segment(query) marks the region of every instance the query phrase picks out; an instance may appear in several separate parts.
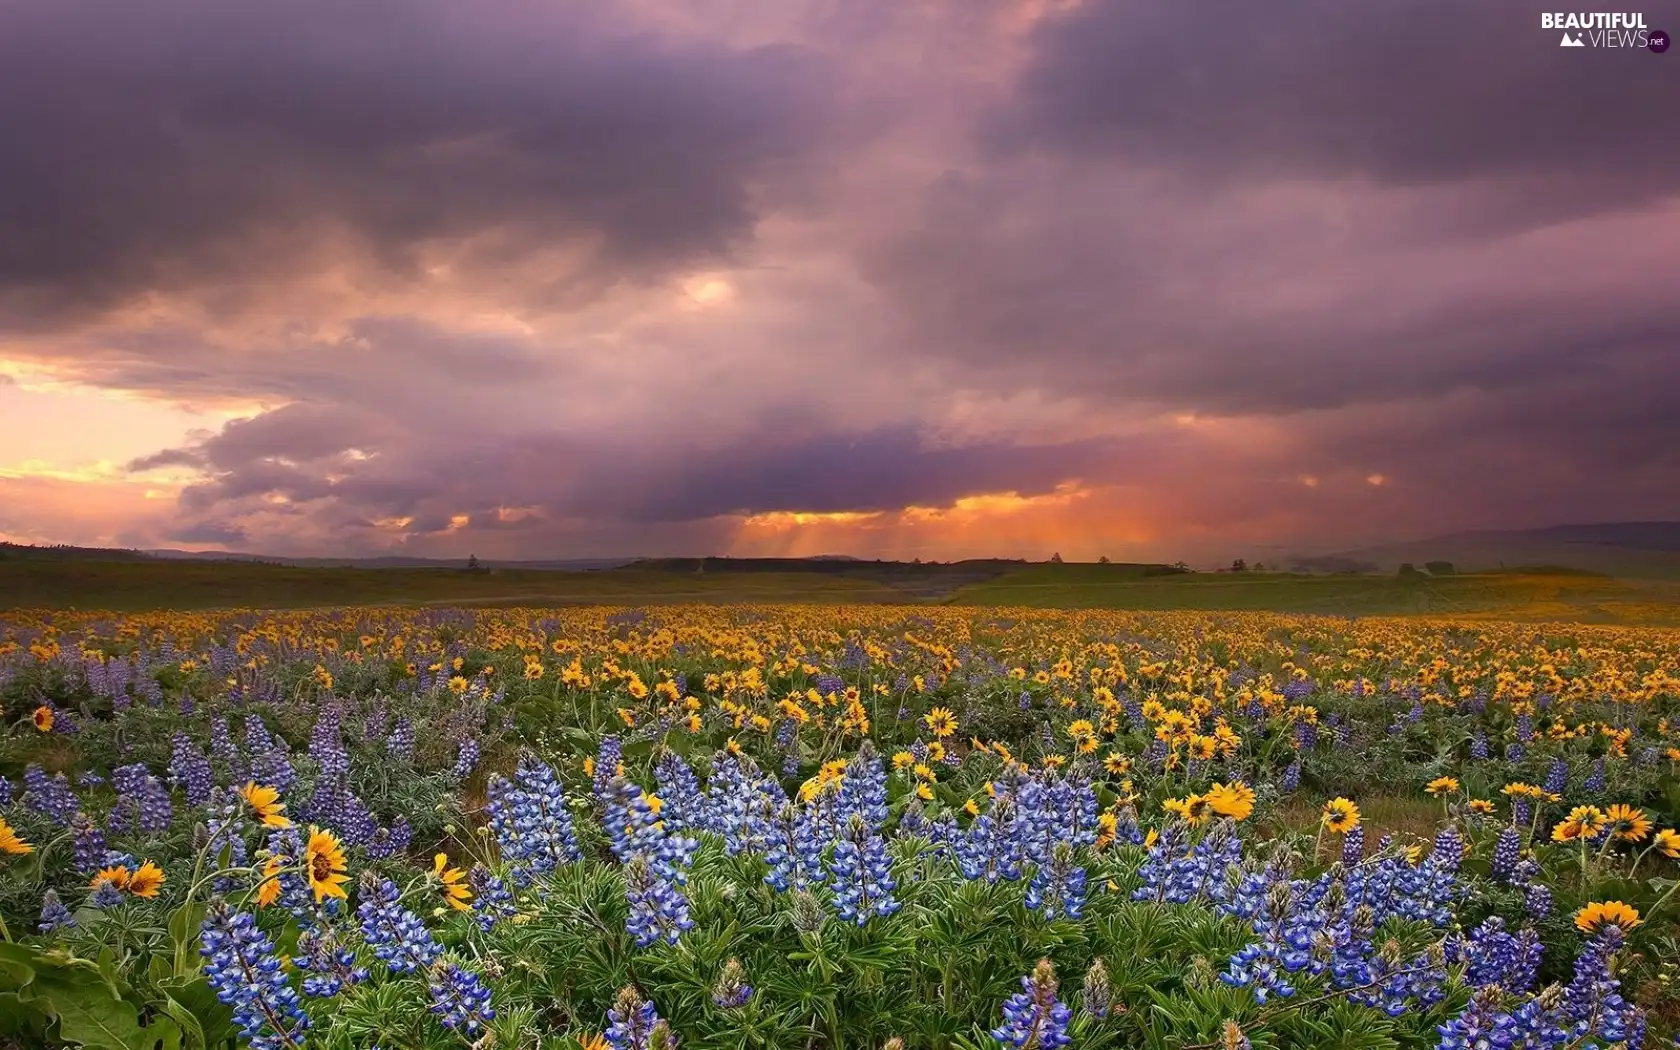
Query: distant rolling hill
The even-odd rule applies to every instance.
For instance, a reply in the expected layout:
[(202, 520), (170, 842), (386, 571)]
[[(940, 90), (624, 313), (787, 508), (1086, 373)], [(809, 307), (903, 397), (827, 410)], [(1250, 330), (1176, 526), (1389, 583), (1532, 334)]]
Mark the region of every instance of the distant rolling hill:
[[(254, 561), (298, 567), (409, 568), (461, 568), (465, 563), (465, 559), (440, 559), (404, 556), (347, 557), (291, 557), (231, 552), (154, 549), (142, 552), (145, 556), (162, 560), (229, 561)], [(480, 563), (485, 569), (503, 569), (573, 571), (617, 568), (632, 563), (636, 558), (609, 558), (506, 560), (483, 559)]]
[(1376, 567), (1378, 571), (1393, 572), (1404, 562), (1422, 568), (1427, 561), (1450, 561), (1459, 572), (1480, 572), (1540, 566), (1559, 567), (1635, 579), (1680, 579), (1680, 522), (1627, 522), (1569, 525), (1523, 530), (1492, 530), (1455, 533), (1422, 540), (1350, 550), (1331, 556), (1331, 560)]

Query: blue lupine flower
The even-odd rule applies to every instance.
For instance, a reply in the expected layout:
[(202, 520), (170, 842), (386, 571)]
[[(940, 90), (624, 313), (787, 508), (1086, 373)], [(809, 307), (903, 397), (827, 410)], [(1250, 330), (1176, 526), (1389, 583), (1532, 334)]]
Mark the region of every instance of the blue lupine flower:
[(289, 984), (270, 938), (257, 927), (250, 913), (233, 911), (225, 903), (212, 904), (202, 928), (204, 974), (221, 1002), (233, 1008), (233, 1020), (254, 1050), (272, 1050), (299, 1045), (311, 1023), (300, 1007), (298, 994)]
[(411, 720), (405, 716), (398, 719), (386, 742), (386, 748), (389, 755), (394, 761), (405, 764), (412, 761), (415, 744), (415, 731)]
[(1520, 855), (1521, 837), (1515, 827), (1505, 827), (1499, 834), (1492, 857), (1490, 874), (1496, 880), (1510, 882)]
[(1013, 881), (1021, 877), (1022, 872), (1016, 849), (1017, 839), (1014, 833), (1014, 802), (1006, 797), (1000, 797), (991, 809), (977, 818), (965, 833), (959, 833), (954, 845), (955, 858), (965, 878), (995, 883), (1000, 879)]
[(1043, 912), (1047, 919), (1064, 918), (1075, 921), (1081, 917), (1085, 903), (1087, 875), (1085, 869), (1074, 865), (1072, 847), (1059, 843), (1049, 863), (1038, 866), (1025, 896), (1025, 904), (1030, 909)]
[(822, 855), (826, 844), (811, 813), (790, 803), (782, 806), (773, 824), (766, 857), (770, 869), (764, 881), (781, 892), (793, 888), (806, 889), (826, 882), (827, 876)]
[(470, 776), (480, 759), (480, 745), (477, 738), (470, 737), (460, 743), (455, 764), (451, 770), (451, 777), (456, 780), (463, 780)]
[(622, 742), (616, 734), (608, 734), (602, 738), (594, 766), (593, 793), (597, 799), (605, 799), (609, 792), (614, 778), (619, 775), (619, 767), (622, 761)]
[(84, 875), (89, 875), (103, 866), (107, 850), (106, 840), (100, 830), (85, 813), (78, 813), (72, 825), (74, 860), (76, 870)]
[(1605, 791), (1606, 785), (1606, 763), (1604, 758), (1600, 757), (1594, 761), (1591, 773), (1583, 783), (1583, 787), (1586, 792), (1597, 794)]
[(1342, 863), (1348, 867), (1356, 867), (1364, 858), (1364, 826), (1355, 826), (1344, 835), (1342, 846)]
[(469, 872), (469, 883), (473, 891), (474, 920), (482, 930), (488, 932), (499, 920), (511, 917), (517, 913), (511, 892), (507, 888), (504, 882), (481, 864), (475, 864)]
[(731, 958), (726, 963), (712, 993), (712, 997), (715, 1004), (727, 1010), (739, 1009), (749, 1001), (753, 993), (753, 988), (746, 980), (744, 970), (737, 959)]
[(785, 797), (778, 799), (760, 769), (751, 759), (724, 751), (715, 756), (707, 786), (706, 809), (708, 830), (723, 837), (726, 851), (732, 856), (765, 851), (768, 844), (771, 817)]
[[(286, 868), (275, 877), (280, 893), (277, 903), (296, 918), (303, 918), (312, 914), (312, 893), (305, 878), (296, 868), (304, 856), (304, 844), (297, 825), (271, 831), (266, 839), (266, 847), (271, 856), (285, 858)], [(256, 877), (259, 885), (263, 878), (259, 873)], [(237, 836), (229, 841), (239, 842)]]
[(516, 882), (527, 885), (532, 878), (581, 859), (570, 812), (562, 789), (552, 769), (528, 754), (523, 756), (513, 781), (493, 775), (488, 785), (489, 803), (487, 809), (491, 826), (497, 836), (503, 860), (509, 864)]
[(1525, 894), (1525, 911), (1532, 918), (1538, 921), (1544, 919), (1550, 915), (1553, 907), (1553, 895), (1549, 888), (1539, 883), (1530, 883), (1526, 889)]
[(1172, 819), (1161, 827), (1155, 843), (1147, 851), (1144, 863), (1138, 869), (1140, 884), (1132, 893), (1133, 900), (1165, 901), (1173, 889), (1174, 863), (1185, 855), (1187, 844), (1187, 832), (1182, 823)]
[(129, 827), (142, 832), (154, 833), (166, 830), (173, 818), (173, 808), (169, 793), (160, 780), (150, 774), (145, 765), (137, 763), (112, 770), (112, 781), (121, 793), (119, 801), (120, 810), (113, 810), (110, 818), (113, 828), (121, 822), (130, 822)]
[(93, 891), (88, 901), (94, 908), (105, 909), (114, 908), (125, 902), (121, 891), (108, 878), (101, 878), (96, 880), (93, 886)]
[(183, 790), (188, 805), (195, 807), (207, 804), (213, 789), (213, 776), (210, 761), (185, 733), (177, 732), (172, 735), (172, 755), (169, 769), (173, 782)]
[(1047, 959), (1039, 962), (1032, 975), (1021, 977), (1022, 992), (1009, 997), (1002, 1009), (1004, 1023), (990, 1033), (1000, 1044), (1022, 1050), (1055, 1050), (1071, 1042), (1067, 1029), (1072, 1018), (1072, 1011), (1057, 998), (1057, 982), (1052, 965)]
[(1408, 960), (1400, 957), (1398, 944), (1391, 941), (1384, 949), (1372, 956), (1368, 963), (1362, 986), (1353, 988), (1348, 995), (1349, 1000), (1357, 1004), (1380, 1009), (1391, 1017), (1401, 1016), (1411, 1010), (1429, 1006), (1445, 997), (1446, 971), (1425, 953)]
[(57, 929), (74, 927), (77, 923), (73, 915), (62, 902), (54, 890), (48, 889), (43, 897), (38, 929), (40, 933), (47, 934)]
[(262, 784), (273, 787), (282, 793), (288, 792), (295, 782), (296, 776), (283, 741), (276, 740), (268, 731), (260, 716), (253, 713), (247, 716), (245, 723), (245, 740), (246, 750), (252, 757), (250, 771), (251, 778)]
[(1523, 761), (1526, 755), (1526, 747), (1522, 743), (1513, 741), (1507, 744), (1505, 751), (1505, 757), (1508, 762), (1516, 763)]
[(307, 927), (300, 933), (294, 962), (298, 969), (305, 974), (302, 984), (304, 995), (314, 998), (328, 998), (338, 995), (345, 987), (356, 985), (367, 979), (368, 969), (356, 965), (356, 951), (343, 943), (332, 928), (323, 924)]
[(840, 788), (835, 804), (836, 819), (844, 826), (855, 813), (873, 829), (879, 830), (887, 818), (886, 778), (882, 761), (872, 742), (866, 739), (842, 772)]
[(495, 1019), (496, 1014), (491, 1004), (491, 992), (480, 976), (453, 963), (440, 961), (434, 964), (429, 974), (428, 989), (432, 998), (430, 1010), (444, 1026), (471, 1038), (482, 1031), (484, 1023)]
[(656, 871), (646, 856), (636, 855), (624, 868), (629, 915), (626, 929), (633, 936), (638, 947), (648, 947), (659, 941), (676, 945), (682, 933), (693, 927), (686, 896), (669, 880)]
[(1303, 720), (1295, 722), (1294, 733), (1294, 739), (1298, 748), (1303, 751), (1310, 751), (1316, 748), (1318, 741), (1318, 727), (1316, 723)]
[(873, 917), (890, 915), (901, 906), (892, 895), (897, 886), (890, 873), (890, 860), (883, 840), (860, 815), (853, 814), (840, 839), (835, 843), (831, 871), (836, 910), (842, 918), (863, 926)]
[(443, 950), (418, 917), (399, 903), (400, 893), (395, 883), (389, 880), (378, 880), (369, 873), (363, 877), (363, 899), (357, 910), (364, 942), (393, 973), (403, 974), (426, 970), (440, 957)]
[(225, 716), (215, 715), (211, 722), (211, 756), (213, 761), (221, 764), (226, 771), (229, 781), (243, 781), (244, 777), (244, 763), (238, 748), (234, 743), (228, 721)]
[(350, 761), (342, 739), (342, 711), (335, 705), (328, 705), (323, 707), (312, 729), (308, 752), (311, 759), (317, 764), (320, 780), (337, 783), (349, 774)]
[(1556, 757), (1551, 763), (1544, 781), (1543, 786), (1546, 791), (1553, 794), (1563, 794), (1567, 788), (1569, 772), (1569, 766), (1567, 760), (1561, 757)]
[(1286, 768), (1279, 783), (1279, 791), (1287, 793), (1292, 792), (1298, 789), (1301, 775), (1301, 763), (1297, 760)]
[(1475, 761), (1485, 761), (1489, 756), (1489, 745), (1486, 733), (1482, 730), (1478, 729), (1472, 737), (1469, 750), (1470, 758)]
[(61, 772), (49, 779), (39, 764), (31, 763), (26, 768), (24, 776), (25, 791), (24, 802), (28, 808), (46, 817), (59, 827), (69, 827), (80, 809), (80, 804), (65, 775)]
[(652, 1002), (641, 998), (633, 987), (626, 987), (620, 992), (615, 1004), (608, 1012), (609, 1023), (603, 1037), (612, 1050), (674, 1050), (676, 1042), (665, 1022), (660, 1019)]
[(1501, 996), (1498, 988), (1478, 990), (1465, 1010), (1451, 1020), (1437, 1027), (1440, 1037), (1436, 1050), (1509, 1050), (1517, 1044), (1516, 1022), (1513, 1018), (1499, 1009)]
[(1543, 948), (1536, 933), (1530, 928), (1515, 934), (1508, 932), (1502, 919), (1492, 916), (1469, 934), (1448, 938), (1444, 946), (1447, 961), (1465, 964), (1465, 981), (1473, 987), (1498, 986), (1508, 992), (1525, 992), (1532, 986), (1542, 958)]

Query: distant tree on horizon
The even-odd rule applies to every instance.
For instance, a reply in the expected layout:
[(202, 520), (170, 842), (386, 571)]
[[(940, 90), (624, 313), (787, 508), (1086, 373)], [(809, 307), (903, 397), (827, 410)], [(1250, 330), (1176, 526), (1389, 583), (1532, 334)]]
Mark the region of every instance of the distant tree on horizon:
[(1063, 564), (1063, 557), (1059, 553), (1053, 553), (1049, 561), (1054, 564)]
[(1109, 557), (1105, 555), (1099, 557), (1098, 562), (1100, 564), (1111, 564)]
[(1455, 574), (1456, 570), (1454, 565), (1451, 561), (1433, 560), (1425, 563), (1425, 569), (1432, 575), (1437, 576), (1450, 575)]
[(1244, 559), (1238, 558), (1233, 560), (1230, 567), (1230, 571), (1235, 572), (1243, 572), (1247, 571), (1247, 565)]

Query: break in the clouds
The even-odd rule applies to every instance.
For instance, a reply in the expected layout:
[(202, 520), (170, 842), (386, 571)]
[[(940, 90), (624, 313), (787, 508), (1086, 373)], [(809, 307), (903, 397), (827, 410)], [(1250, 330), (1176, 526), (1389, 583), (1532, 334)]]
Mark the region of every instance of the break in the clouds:
[[(225, 5), (176, 0), (147, 6), (77, 0), (0, 12), (0, 304), (0, 394), (31, 454), (0, 460), (0, 532), (29, 538), (310, 552), (388, 550), (511, 557), (712, 552), (1169, 556), (1263, 544), (1328, 546), (1457, 529), (1680, 515), (1680, 418), (1666, 402), (1680, 371), (1680, 144), (1671, 110), (1680, 60), (1637, 50), (1562, 49), (1526, 5), (1417, 2), (1171, 5), (1087, 0), (931, 0), (891, 6), (760, 0)], [(157, 406), (144, 433), (101, 423), (111, 398)], [(41, 454), (43, 426), (65, 434), (63, 461)], [(167, 415), (181, 436), (160, 443), (152, 427)]]

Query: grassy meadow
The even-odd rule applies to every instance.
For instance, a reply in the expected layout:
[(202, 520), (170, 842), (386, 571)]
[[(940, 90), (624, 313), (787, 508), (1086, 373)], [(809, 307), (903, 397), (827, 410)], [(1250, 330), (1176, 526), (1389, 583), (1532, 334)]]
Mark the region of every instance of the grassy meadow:
[(1428, 616), (1619, 624), (1680, 625), (1680, 583), (1556, 570), (1530, 570), (1446, 576), (1320, 575), (1251, 572), (1162, 574), (1134, 565), (1026, 564), (979, 579), (933, 570), (884, 573), (866, 563), (842, 572), (694, 572), (627, 568), (591, 571), (513, 569), (473, 572), (444, 568), (301, 567), (244, 562), (164, 561), (0, 561), (0, 609), (96, 609), (117, 612), (243, 608), (285, 609), (388, 605), (525, 606), (781, 603), (926, 604), (1072, 609), (1223, 611), (1270, 611), (1339, 616)]

